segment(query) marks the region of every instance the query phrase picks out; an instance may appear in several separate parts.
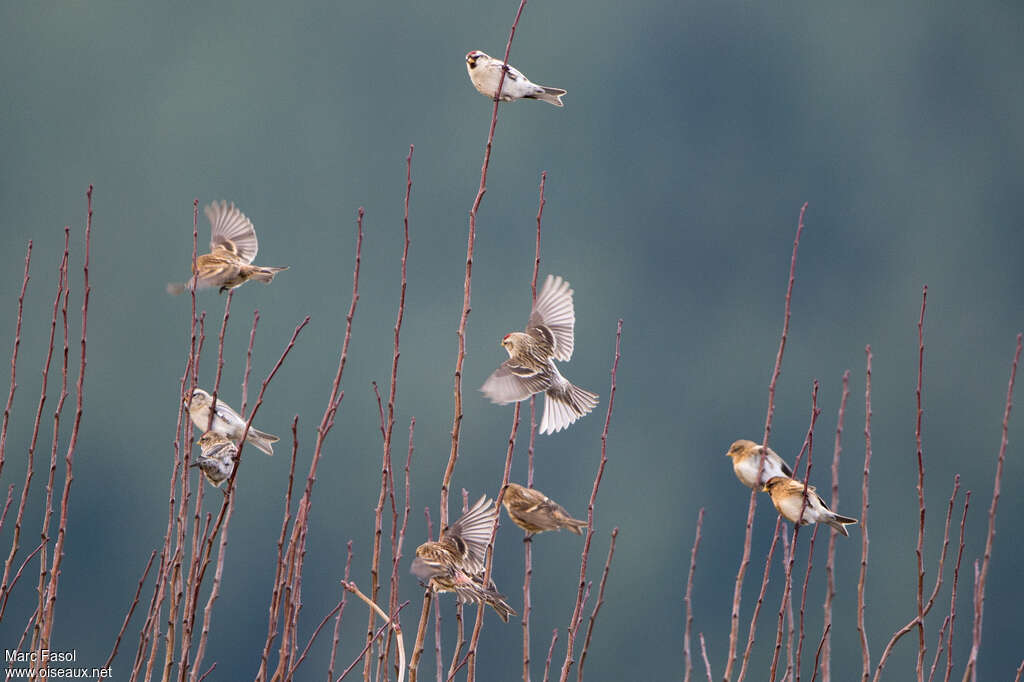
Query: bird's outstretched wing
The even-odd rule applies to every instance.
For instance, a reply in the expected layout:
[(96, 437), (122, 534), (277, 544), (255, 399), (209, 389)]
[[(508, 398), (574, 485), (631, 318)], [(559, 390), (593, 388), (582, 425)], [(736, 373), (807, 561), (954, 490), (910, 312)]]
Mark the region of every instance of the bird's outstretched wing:
[(483, 495), (469, 510), (444, 533), (444, 537), (452, 539), (462, 548), (464, 547), (463, 567), (467, 573), (474, 575), (483, 571), (486, 554), (486, 548), (490, 538), (497, 512), (491, 500)]
[(233, 203), (229, 204), (223, 200), (214, 202), (203, 209), (211, 225), (211, 251), (222, 248), (237, 256), (246, 263), (252, 263), (258, 251), (258, 243), (252, 223)]
[(488, 378), (480, 389), (493, 403), (504, 404), (521, 401), (538, 392), (546, 390), (550, 383), (549, 379), (544, 375), (538, 374), (534, 371), (505, 361)]
[(526, 329), (527, 333), (552, 345), (554, 359), (564, 361), (570, 360), (574, 349), (574, 326), (575, 320), (573, 300), (573, 292), (568, 282), (559, 276), (548, 275), (533, 307)]

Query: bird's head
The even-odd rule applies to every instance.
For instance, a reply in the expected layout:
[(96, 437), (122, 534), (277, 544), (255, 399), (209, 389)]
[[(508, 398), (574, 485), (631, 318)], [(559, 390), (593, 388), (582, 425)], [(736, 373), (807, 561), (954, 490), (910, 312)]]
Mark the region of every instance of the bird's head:
[(475, 68), (478, 59), (484, 58), (488, 56), (481, 51), (475, 50), (468, 53), (465, 58), (467, 64), (469, 68)]
[(774, 487), (786, 481), (786, 477), (776, 476), (766, 481), (761, 491), (770, 493)]
[[(200, 408), (209, 407), (211, 403), (211, 395), (201, 388), (195, 388), (191, 395), (191, 406), (193, 410)], [(184, 399), (183, 403), (188, 404), (188, 399)]]
[(733, 443), (726, 455), (731, 458), (744, 457), (749, 454), (757, 452), (759, 447), (757, 444), (749, 440), (742, 439)]

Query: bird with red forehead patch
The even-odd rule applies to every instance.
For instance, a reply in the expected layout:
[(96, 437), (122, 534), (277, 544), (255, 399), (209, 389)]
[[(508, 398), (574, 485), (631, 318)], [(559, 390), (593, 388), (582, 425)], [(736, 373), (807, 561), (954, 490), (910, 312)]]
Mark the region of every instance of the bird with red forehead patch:
[[(509, 102), (524, 98), (542, 100), (559, 107), (564, 106), (560, 98), (567, 93), (564, 89), (541, 86), (533, 83), (514, 67), (508, 65), (501, 87), (501, 101)], [(493, 58), (479, 50), (473, 50), (466, 55), (467, 70), (474, 87), (482, 94), (492, 99), (495, 97), (505, 64), (502, 60)]]
[(494, 403), (505, 404), (521, 401), (541, 391), (546, 397), (540, 428), (540, 434), (550, 434), (566, 428), (581, 417), (591, 412), (598, 403), (598, 395), (574, 385), (561, 375), (553, 360), (569, 361), (574, 349), (574, 327), (575, 319), (572, 290), (563, 277), (548, 275), (533, 307), (525, 331), (506, 334), (501, 342), (509, 356), (485, 382), (480, 390)]

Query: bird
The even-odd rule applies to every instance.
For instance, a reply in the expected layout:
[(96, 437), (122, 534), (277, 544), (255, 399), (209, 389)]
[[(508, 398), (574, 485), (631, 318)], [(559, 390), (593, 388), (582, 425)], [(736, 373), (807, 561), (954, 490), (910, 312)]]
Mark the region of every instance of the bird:
[(442, 529), (438, 541), (429, 541), (422, 544), (416, 549), (416, 556), (411, 565), (411, 572), (435, 592), (455, 592), (460, 602), (488, 603), (505, 622), (515, 613), (495, 587), (493, 580), (484, 585), (486, 551), (497, 516), (497, 510), (490, 498), (482, 495), (479, 500), (449, 528)]
[[(187, 398), (184, 402), (188, 408), (191, 419), (196, 428), (205, 431), (209, 424), (209, 430), (225, 436), (237, 442), (241, 440), (247, 421), (228, 405), (219, 399), (216, 404), (212, 425), (210, 421), (210, 407), (212, 403), (212, 396), (201, 388), (195, 388), (191, 396), (191, 404)], [(273, 455), (272, 443), (279, 441), (277, 436), (250, 427), (245, 440), (268, 455)]]
[(206, 431), (197, 442), (201, 449), (201, 457), (190, 466), (198, 467), (204, 476), (214, 487), (218, 487), (231, 476), (235, 465), (235, 459), (238, 454), (238, 447), (231, 439), (219, 433), (212, 431)]
[(508, 483), (502, 501), (509, 516), (515, 524), (527, 532), (528, 537), (540, 532), (565, 528), (578, 535), (588, 526), (588, 522), (572, 518), (564, 508), (536, 489), (528, 488), (516, 483)]
[(574, 324), (573, 291), (563, 277), (548, 275), (532, 309), (525, 331), (506, 334), (500, 342), (510, 356), (489, 377), (480, 389), (493, 403), (504, 404), (521, 401), (538, 392), (545, 392), (546, 398), (539, 433), (550, 434), (564, 429), (581, 417), (591, 412), (598, 403), (598, 395), (574, 385), (561, 375), (553, 360), (569, 361), (574, 349)]
[[(533, 83), (514, 67), (508, 65), (502, 88), (500, 101), (509, 102), (524, 98), (541, 100), (559, 107), (564, 107), (561, 97), (568, 91), (558, 88), (541, 86)], [(481, 51), (475, 49), (466, 55), (467, 70), (474, 87), (482, 94), (492, 99), (496, 94), (504, 65), (504, 61), (493, 58)]]
[(287, 267), (264, 267), (251, 264), (258, 251), (258, 243), (252, 223), (235, 205), (222, 200), (213, 202), (203, 209), (211, 225), (210, 253), (199, 255), (193, 265), (193, 276), (187, 283), (168, 283), (167, 292), (176, 296), (187, 290), (219, 287), (220, 293), (237, 287), (252, 279), (266, 283), (271, 282), (277, 272), (288, 269)]
[[(768, 492), (776, 509), (786, 519), (795, 523), (801, 518), (800, 525), (823, 522), (846, 536), (850, 535), (844, 526), (858, 523), (857, 519), (840, 515), (830, 510), (822, 498), (815, 492), (815, 488), (785, 476), (776, 476), (769, 479), (763, 487), (763, 491)], [(805, 507), (804, 503), (804, 494), (805, 488), (807, 492)]]
[[(749, 440), (742, 439), (734, 442), (725, 456), (732, 458), (734, 472), (740, 482), (750, 488), (759, 487), (772, 478), (777, 476), (792, 477), (793, 471), (780, 456), (771, 449)], [(758, 472), (761, 467), (762, 452), (764, 463), (762, 473), (758, 483)]]

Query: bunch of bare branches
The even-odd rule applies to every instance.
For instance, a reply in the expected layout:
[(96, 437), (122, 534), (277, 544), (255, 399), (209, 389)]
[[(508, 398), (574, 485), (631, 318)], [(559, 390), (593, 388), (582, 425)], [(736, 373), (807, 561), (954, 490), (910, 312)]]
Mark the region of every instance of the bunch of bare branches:
[[(358, 300), (363, 234), (363, 208), (357, 214), (352, 292), (336, 370), (316, 432), (304, 488), (297, 502), (293, 499), (300, 448), (298, 414), (291, 421), (291, 457), (267, 616), (267, 629), (255, 680), (294, 680), (314, 642), (333, 618), (333, 639), (328, 660), (323, 662), (329, 680), (340, 680), (360, 666), (364, 680), (416, 680), (433, 603), (437, 680), (452, 679), (464, 668), (467, 681), (476, 679), (477, 649), (483, 622), (483, 605), (478, 608), (469, 639), (464, 636), (462, 604), (456, 607), (458, 636), (446, 677), (442, 672), (441, 608), (427, 588), (409, 660), (401, 625), (400, 581), (411, 502), (410, 484), (415, 418), (410, 421), (402, 492), (397, 491), (392, 457), (402, 324), (405, 313), (413, 146), (409, 146), (406, 167), (401, 276), (386, 404), (375, 383), (382, 447), (381, 473), (374, 523), (369, 590), (365, 594), (351, 579), (353, 545), (350, 539), (337, 604), (324, 615), (304, 645), (298, 639), (303, 573), (316, 475), (323, 449), (344, 397), (343, 378)], [(208, 317), (197, 302), (193, 278), (184, 367), (179, 384), (180, 406), (177, 417), (168, 495), (166, 528), (161, 543), (151, 551), (104, 667), (110, 667), (138, 609), (140, 624), (128, 679), (197, 682), (211, 676), (218, 663), (207, 661), (207, 646), (223, 577), (245, 439), (274, 377), (281, 370), (310, 318), (299, 320), (265, 379), (251, 408), (248, 403), (251, 363), (260, 315), (254, 311), (249, 333), (242, 387), (241, 413), (246, 423), (232, 470), (215, 511), (203, 512), (204, 485), (192, 478), (193, 428), (188, 414), (193, 392), (198, 386), (201, 360), (213, 352), (207, 338)], [(92, 190), (90, 186), (85, 241), (81, 342), (74, 423), (66, 450), (66, 465), (56, 540), (49, 556), (60, 423), (68, 387), (70, 349), (67, 311), (70, 297), (70, 230), (65, 228), (65, 248), (59, 266), (42, 387), (28, 454), (27, 472), (14, 519), (13, 539), (0, 588), (0, 618), (28, 562), (39, 556), (38, 606), (29, 619), (18, 650), (28, 641), (32, 652), (49, 648), (66, 530), (73, 460), (82, 415), (89, 288), (89, 250), (92, 222)], [(40, 544), (22, 558), (19, 554), (24, 515), (33, 475), (33, 459), (47, 394), (47, 380), (57, 336), (58, 317), (62, 320), (63, 354), (61, 389), (53, 419), (53, 439)], [(447, 527), (449, 486), (458, 458), (462, 419), (462, 375), (470, 301), (477, 214), (484, 195), (498, 113), (496, 95), (477, 193), (470, 214), (463, 302), (454, 375), (454, 410), (450, 456), (440, 488), (439, 529)], [(619, 320), (608, 405), (600, 441), (600, 454), (588, 509), (588, 526), (580, 561), (578, 590), (566, 628), (566, 651), (558, 679), (566, 681), (577, 656), (576, 646), (593, 583), (587, 569), (593, 537), (596, 499), (607, 459), (607, 440), (614, 402), (622, 325)], [(346, 668), (336, 673), (336, 660), (349, 593), (357, 596), (370, 608), (362, 651)], [(28, 285), (32, 246), (29, 242), (18, 308), (9, 393), (0, 436), (0, 474), (3, 467), (7, 430), (14, 398), (24, 296)], [(582, 679), (583, 665), (603, 596), (615, 548), (615, 528), (578, 659), (577, 678)], [(523, 631), (523, 678), (530, 679), (530, 610), (531, 542), (525, 542)], [(228, 292), (216, 337), (214, 404), (220, 391), (232, 297)], [(520, 419), (520, 404), (515, 404), (498, 504), (508, 483)], [(532, 288), (535, 300), (546, 172), (541, 177)], [(532, 484), (536, 417), (531, 399), (528, 483)], [(194, 272), (198, 253), (198, 199), (192, 205)], [(497, 518), (487, 547), (486, 582), (492, 569)], [(506, 63), (524, 6), (521, 2), (511, 29), (505, 55)], [(558, 631), (554, 632), (545, 662), (544, 679), (548, 679)], [(0, 521), (1, 529), (13, 502), (14, 484), (10, 486)], [(385, 528), (389, 531), (390, 557), (384, 551)]]
[[(936, 579), (929, 593), (925, 588), (924, 540), (926, 512), (922, 434), (924, 362), (924, 326), (928, 286), (924, 286), (918, 322), (918, 346), (915, 436), (916, 443), (918, 518), (916, 548), (916, 607), (909, 621), (890, 636), (873, 667), (866, 626), (865, 588), (869, 562), (868, 510), (871, 457), (871, 385), (872, 357), (870, 344), (866, 348), (864, 449), (860, 524), (861, 555), (856, 597), (856, 623), (862, 657), (861, 681), (879, 682), (894, 649), (905, 635), (917, 632), (915, 679), (919, 682), (952, 679), (954, 664), (953, 633), (958, 609), (960, 569), (963, 558), (971, 491), (966, 491), (960, 515), (959, 536), (946, 613), (938, 622), (935, 650), (928, 665), (926, 620), (942, 593), (954, 514), (960, 488), (960, 475), (955, 475), (946, 508), (942, 544), (936, 563)], [(750, 673), (757, 679), (798, 681), (810, 670), (811, 680), (831, 681), (831, 635), (834, 598), (835, 534), (830, 532), (825, 569), (827, 587), (823, 605), (823, 625), (811, 667), (804, 666), (805, 613), (809, 580), (813, 569), (814, 547), (819, 525), (815, 523), (808, 549), (796, 620), (793, 609), (793, 571), (800, 525), (794, 525), (791, 540), (780, 514), (767, 552), (761, 584), (748, 628), (747, 641), (740, 660), (738, 646), (739, 618), (744, 577), (750, 560), (753, 522), (759, 491), (755, 486), (750, 495), (740, 567), (734, 585), (728, 650), (722, 680), (731, 682), (737, 659), (741, 663), (736, 682), (744, 680), (754, 664), (751, 659), (758, 619), (766, 594), (774, 555), (780, 536), (783, 542), (783, 592), (778, 611), (773, 653), (758, 673)], [(973, 613), (971, 646), (962, 673), (962, 682), (976, 682), (986, 584), (992, 549), (1016, 374), (1022, 350), (1022, 335), (1018, 334), (1009, 374), (984, 553), (974, 561), (975, 586), (968, 600)], [(801, 208), (793, 246), (781, 337), (768, 392), (768, 405), (762, 445), (767, 447), (775, 411), (775, 392), (788, 335), (798, 250), (807, 204)], [(705, 509), (699, 510), (685, 593), (684, 679), (688, 682), (693, 674), (691, 635), (693, 620), (691, 601)], [(839, 487), (838, 473), (850, 372), (844, 371), (833, 446), (831, 508), (837, 508)], [(818, 381), (813, 382), (810, 426), (793, 468), (797, 472), (803, 453), (808, 453), (802, 484), (807, 485), (811, 470), (815, 427), (818, 415)], [(704, 637), (700, 632), (702, 663), (709, 682), (714, 678), (707, 654)], [(786, 639), (786, 666), (781, 670), (782, 639)], [(1014, 677), (1018, 682), (1024, 670), (1023, 660)], [(808, 505), (805, 491), (803, 505)]]

